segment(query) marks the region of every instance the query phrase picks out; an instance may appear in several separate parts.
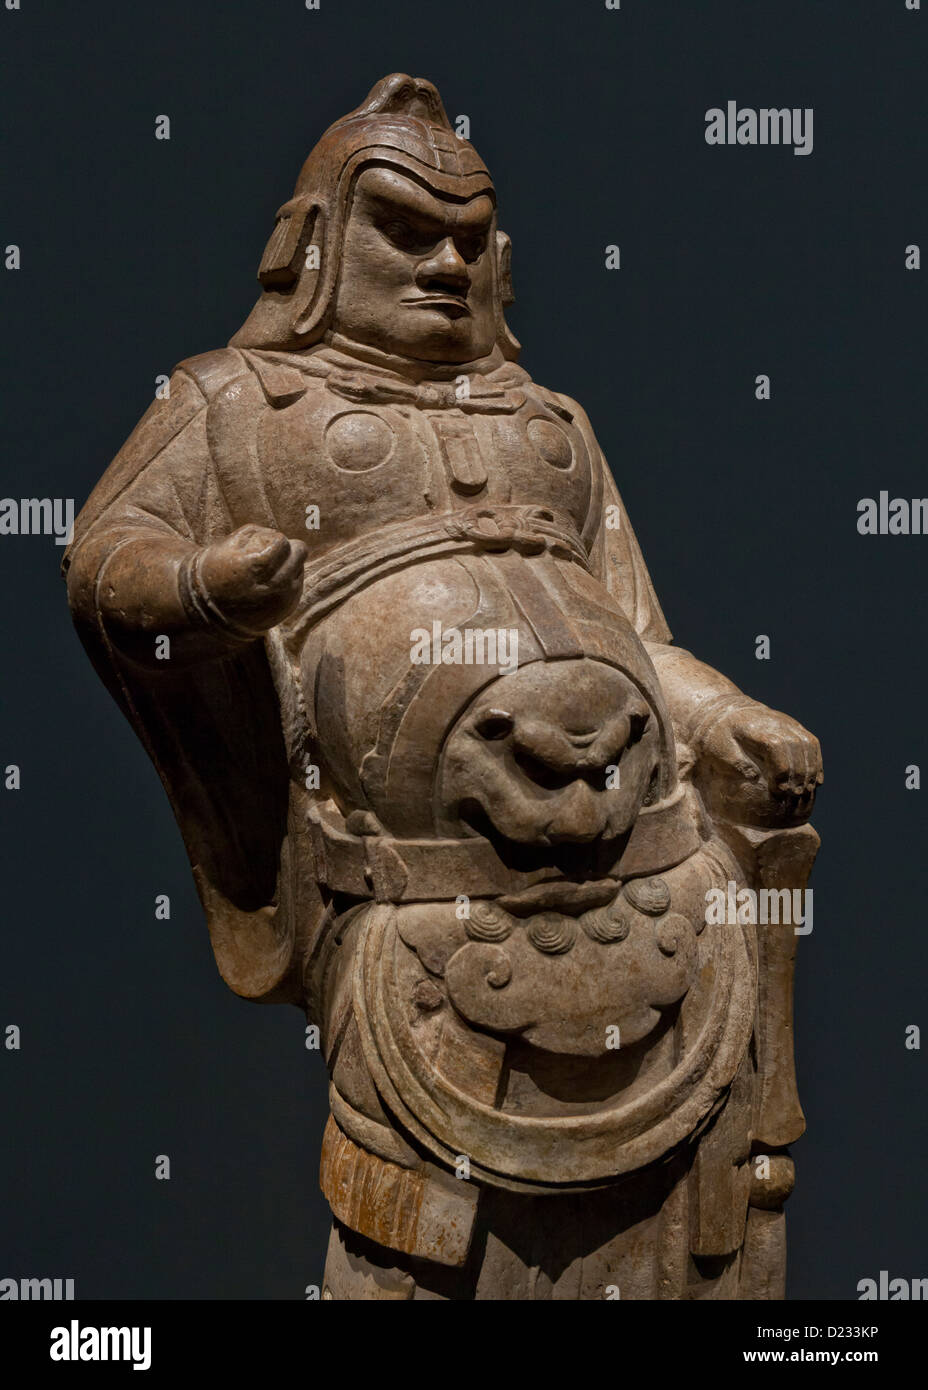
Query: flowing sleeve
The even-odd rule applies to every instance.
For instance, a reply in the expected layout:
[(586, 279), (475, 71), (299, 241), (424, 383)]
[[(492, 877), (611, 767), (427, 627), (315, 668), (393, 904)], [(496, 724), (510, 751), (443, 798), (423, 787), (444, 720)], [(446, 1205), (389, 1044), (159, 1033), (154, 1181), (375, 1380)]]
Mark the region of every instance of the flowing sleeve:
[[(102, 598), (118, 565), (152, 566), (151, 601), (155, 607), (172, 563), (235, 527), (212, 464), (206, 422), (211, 384), (178, 369), (172, 378), (170, 398), (151, 407), (100, 481), (76, 521), (74, 535), (63, 563), (74, 624), (98, 674), (142, 741), (162, 781), (180, 827), (222, 975), (235, 992), (254, 999), (287, 999), (299, 993), (288, 975), (294, 956), (294, 889), (289, 834), (294, 815), (279, 701), (264, 643), (259, 640), (211, 654), (209, 659), (144, 666), (132, 659), (114, 638)], [(136, 587), (144, 611), (146, 587), (144, 573)], [(237, 353), (227, 367), (242, 368)]]

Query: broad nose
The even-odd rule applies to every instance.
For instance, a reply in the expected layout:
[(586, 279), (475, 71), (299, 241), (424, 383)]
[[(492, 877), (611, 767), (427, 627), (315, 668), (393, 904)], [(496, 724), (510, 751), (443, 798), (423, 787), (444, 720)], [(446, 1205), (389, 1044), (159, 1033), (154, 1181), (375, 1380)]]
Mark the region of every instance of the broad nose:
[(448, 236), (435, 249), (432, 255), (418, 266), (416, 274), (416, 282), (421, 289), (439, 288), (449, 288), (460, 294), (466, 294), (470, 284), (470, 274), (467, 264), (460, 254), (452, 237)]

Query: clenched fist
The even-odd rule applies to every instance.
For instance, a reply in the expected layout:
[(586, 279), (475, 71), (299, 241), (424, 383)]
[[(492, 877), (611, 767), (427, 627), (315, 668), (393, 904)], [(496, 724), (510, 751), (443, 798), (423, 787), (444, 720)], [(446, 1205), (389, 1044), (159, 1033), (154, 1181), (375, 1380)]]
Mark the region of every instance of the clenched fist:
[(279, 531), (249, 523), (201, 551), (196, 557), (194, 586), (198, 597), (212, 615), (243, 635), (259, 635), (283, 620), (295, 606), (301, 592), (306, 546), (300, 541), (292, 541)]
[(816, 790), (823, 780), (821, 749), (815, 737), (791, 717), (742, 697), (726, 705), (717, 717), (707, 722), (696, 741), (697, 781), (705, 798), (727, 821), (764, 828), (780, 828), (803, 824), (812, 812)]

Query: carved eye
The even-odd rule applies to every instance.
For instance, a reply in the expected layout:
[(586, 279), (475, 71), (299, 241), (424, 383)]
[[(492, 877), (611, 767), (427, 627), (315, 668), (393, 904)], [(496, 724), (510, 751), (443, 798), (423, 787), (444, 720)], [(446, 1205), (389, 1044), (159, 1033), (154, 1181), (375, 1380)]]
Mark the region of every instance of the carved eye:
[(507, 737), (513, 732), (514, 722), (511, 716), (504, 712), (496, 710), (491, 710), (481, 717), (477, 723), (476, 728), (481, 737), (489, 741), (499, 740)]
[(381, 225), (380, 229), (384, 236), (398, 248), (410, 252), (423, 252), (429, 250), (433, 243), (418, 230), (402, 219), (393, 219)]

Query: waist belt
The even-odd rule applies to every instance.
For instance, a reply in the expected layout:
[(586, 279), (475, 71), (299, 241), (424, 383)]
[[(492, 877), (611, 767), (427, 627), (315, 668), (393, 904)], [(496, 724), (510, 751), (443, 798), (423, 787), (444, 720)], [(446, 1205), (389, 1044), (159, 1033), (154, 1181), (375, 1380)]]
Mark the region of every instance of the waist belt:
[(546, 507), (508, 505), (471, 507), (436, 517), (416, 518), (389, 525), (326, 552), (317, 562), (306, 564), (302, 602), (294, 625), (285, 625), (289, 641), (298, 640), (322, 617), (361, 589), (404, 567), (459, 552), (476, 553), (515, 551), (528, 556), (547, 552), (578, 564), (589, 571), (589, 556), (572, 521)]
[[(461, 895), (478, 898), (517, 893), (540, 882), (556, 880), (559, 876), (550, 868), (529, 872), (516, 871), (502, 862), (491, 842), (484, 837), (400, 839), (381, 833), (356, 835), (349, 832), (337, 807), (331, 801), (313, 804), (307, 813), (317, 876), (331, 891), (380, 902), (451, 901)], [(666, 800), (641, 810), (618, 862), (610, 871), (610, 877), (620, 880), (663, 872), (688, 859), (701, 844), (699, 812), (691, 789), (680, 784)]]

